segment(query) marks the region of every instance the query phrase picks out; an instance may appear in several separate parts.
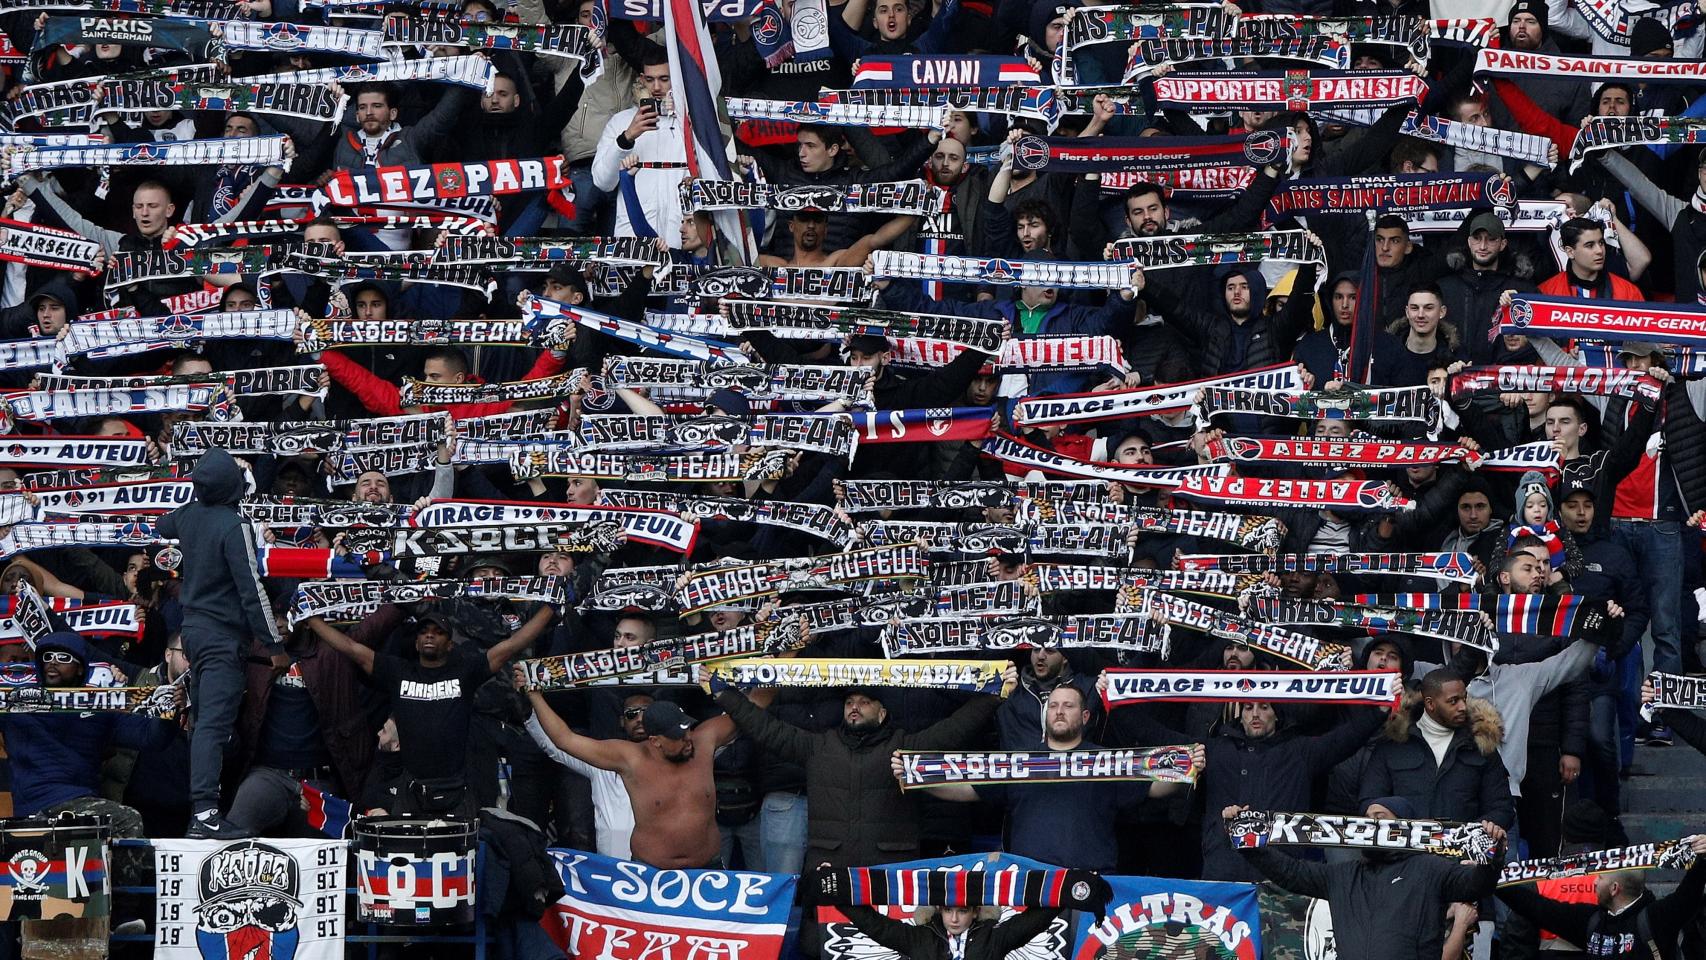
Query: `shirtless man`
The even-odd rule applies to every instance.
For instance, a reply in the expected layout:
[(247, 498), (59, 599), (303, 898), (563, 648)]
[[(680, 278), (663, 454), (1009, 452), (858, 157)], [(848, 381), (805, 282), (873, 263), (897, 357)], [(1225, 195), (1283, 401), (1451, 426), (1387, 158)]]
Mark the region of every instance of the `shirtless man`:
[[(635, 860), (660, 869), (720, 869), (720, 837), (715, 820), (716, 797), (712, 769), (715, 750), (734, 739), (737, 730), (725, 714), (695, 726), (676, 704), (659, 700), (644, 708), (643, 727), (648, 736), (639, 742), (593, 739), (574, 732), (547, 704), (538, 691), (527, 691), (537, 718), (547, 737), (564, 752), (593, 766), (619, 774), (630, 798), (634, 820), (630, 856)], [(518, 666), (513, 677), (517, 690), (525, 690), (523, 674)]]
[(762, 255), (758, 261), (762, 267), (794, 266), (799, 267), (854, 267), (863, 265), (871, 252), (889, 247), (911, 228), (917, 218), (910, 216), (897, 216), (873, 233), (862, 238), (846, 249), (830, 252), (822, 248), (828, 232), (828, 217), (825, 211), (815, 208), (807, 208), (795, 213), (787, 225), (794, 242), (794, 256), (791, 260), (771, 255)]

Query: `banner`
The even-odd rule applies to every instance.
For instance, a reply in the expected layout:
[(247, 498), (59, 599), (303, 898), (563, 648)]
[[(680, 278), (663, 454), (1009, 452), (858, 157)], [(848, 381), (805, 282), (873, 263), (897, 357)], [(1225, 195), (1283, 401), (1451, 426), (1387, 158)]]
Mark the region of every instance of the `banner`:
[(152, 840), (156, 879), (157, 921), (153, 956), (167, 960), (237, 960), (241, 958), (294, 958), (298, 960), (343, 960), (347, 843), (339, 840), (254, 839), (230, 841), (159, 838)]
[(107, 841), (110, 829), (103, 816), (66, 816), (10, 819), (0, 824), (0, 921), (98, 918), (109, 915), (112, 882), (109, 869), (110, 851)]
[(570, 957), (599, 957), (605, 960), (704, 960), (712, 957), (745, 960), (779, 960), (798, 879), (796, 875), (714, 870), (661, 870), (642, 864), (571, 850), (550, 850), (566, 892), (539, 922), (556, 945)]
[(743, 690), (771, 687), (837, 688), (842, 687), (892, 687), (954, 691), (1005, 696), (1002, 673), (1012, 662), (1005, 660), (963, 660), (893, 661), (858, 659), (789, 659), (750, 658), (713, 664), (705, 669), (713, 688), (720, 683)]
[(1344, 671), (1325, 674), (1311, 671), (1130, 669), (1110, 667), (1103, 672), (1109, 682), (1101, 700), (1107, 708), (1142, 702), (1297, 702), (1379, 706), (1396, 710), (1403, 692), (1403, 676), (1393, 671)]
[(1115, 781), (1194, 783), (1201, 772), (1193, 766), (1189, 745), (1160, 747), (1086, 750), (1011, 752), (975, 751), (952, 752), (898, 751), (902, 764), (901, 790), (923, 789), (954, 784), (1011, 786), (1044, 783)]
[(1117, 960), (1142, 957), (1212, 957), (1242, 960), (1264, 960), (1255, 885), (1242, 883), (1202, 882), (1146, 877), (1106, 877), (1115, 892), (1104, 920), (1098, 922), (1092, 914), (1080, 912), (1077, 917), (1076, 946), (1070, 960)]

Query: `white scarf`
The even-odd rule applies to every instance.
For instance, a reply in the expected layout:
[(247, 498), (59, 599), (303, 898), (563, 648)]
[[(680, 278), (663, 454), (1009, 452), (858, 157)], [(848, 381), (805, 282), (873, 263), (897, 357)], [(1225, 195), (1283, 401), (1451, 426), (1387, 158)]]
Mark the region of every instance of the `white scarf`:
[(1454, 730), (1436, 722), (1425, 710), (1421, 715), (1416, 728), (1433, 753), (1437, 766), (1442, 765), (1444, 756), (1455, 734)]
[(363, 159), (363, 166), (378, 166), (379, 152), (386, 147), (390, 139), (401, 132), (402, 128), (400, 124), (393, 122), (388, 128), (376, 135), (368, 135), (365, 131), (358, 128), (356, 132), (362, 143)]

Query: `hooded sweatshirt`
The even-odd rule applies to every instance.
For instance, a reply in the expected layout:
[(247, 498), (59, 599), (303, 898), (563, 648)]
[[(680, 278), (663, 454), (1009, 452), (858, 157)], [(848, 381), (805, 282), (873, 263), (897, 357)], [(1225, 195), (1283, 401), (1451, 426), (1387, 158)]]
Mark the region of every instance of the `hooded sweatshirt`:
[[(17, 816), (31, 816), (53, 806), (82, 797), (97, 795), (101, 782), (101, 766), (108, 747), (116, 745), (144, 751), (163, 749), (172, 738), (172, 723), (102, 710), (88, 713), (0, 713), (0, 733), (4, 736), (11, 769), (14, 811)], [(84, 668), (76, 686), (87, 683), (90, 654), (84, 639), (74, 632), (55, 632), (42, 639), (37, 646), (37, 683), (45, 676), (39, 657), (47, 651), (58, 650), (73, 654)]]
[(254, 534), (235, 506), (246, 492), (244, 473), (228, 452), (216, 447), (203, 456), (192, 473), (196, 500), (165, 515), (156, 529), (163, 538), (179, 540), (183, 554), (181, 600), (184, 607), (184, 631), (198, 630), (243, 638), (254, 636), (272, 653), (283, 653), (283, 644), (261, 586), (256, 561), (257, 546)]

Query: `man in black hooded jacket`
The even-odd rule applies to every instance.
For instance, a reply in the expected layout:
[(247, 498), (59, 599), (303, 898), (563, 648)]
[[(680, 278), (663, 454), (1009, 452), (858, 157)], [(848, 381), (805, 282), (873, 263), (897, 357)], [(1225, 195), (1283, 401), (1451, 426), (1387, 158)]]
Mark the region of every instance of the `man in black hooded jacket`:
[(191, 739), (191, 796), (194, 815), (186, 835), (195, 838), (237, 838), (241, 832), (218, 814), (219, 790), (224, 750), (234, 728), (245, 689), (244, 653), (252, 637), (261, 639), (275, 671), (283, 672), (291, 664), (267, 602), (256, 564), (257, 543), (253, 531), (236, 507), (248, 487), (246, 472), (226, 450), (216, 447), (204, 455), (193, 470), (195, 501), (162, 517), (156, 529), (160, 537), (180, 542), (184, 648), (191, 664), (190, 693), (197, 715)]

